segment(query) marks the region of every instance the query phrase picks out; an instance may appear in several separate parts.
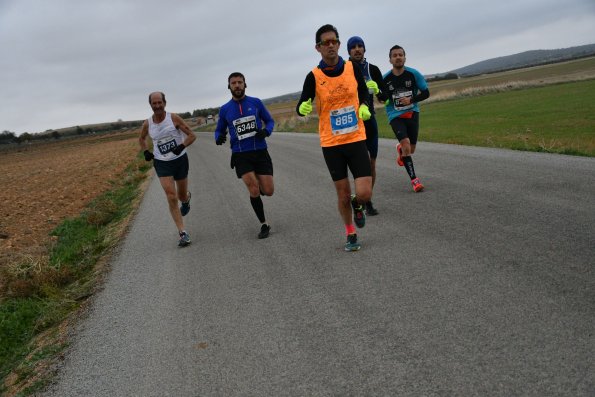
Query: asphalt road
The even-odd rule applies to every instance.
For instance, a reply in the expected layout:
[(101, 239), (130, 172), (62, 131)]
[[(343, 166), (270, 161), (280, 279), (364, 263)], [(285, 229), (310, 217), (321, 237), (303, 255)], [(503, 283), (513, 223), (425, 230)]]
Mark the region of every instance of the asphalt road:
[(363, 249), (352, 254), (342, 251), (345, 237), (336, 206), (335, 192), (315, 135), (275, 133), (268, 141), (275, 168), (276, 194), (263, 200), (272, 231), (270, 238), (258, 241), (259, 224), (252, 210), (245, 187), (229, 166), (230, 148), (217, 146), (205, 133), (190, 147), (192, 208), (185, 220), (194, 244), (181, 250), (158, 179), (153, 179), (132, 226), (113, 261), (104, 286), (78, 328), (57, 379), (45, 394), (49, 396), (508, 396), (595, 396), (595, 159), (515, 151), (420, 143), (415, 158), (416, 171), (427, 189), (415, 195), (403, 169), (394, 164), (394, 141), (381, 139), (374, 202), (381, 215), (368, 218), (365, 228), (358, 230)]

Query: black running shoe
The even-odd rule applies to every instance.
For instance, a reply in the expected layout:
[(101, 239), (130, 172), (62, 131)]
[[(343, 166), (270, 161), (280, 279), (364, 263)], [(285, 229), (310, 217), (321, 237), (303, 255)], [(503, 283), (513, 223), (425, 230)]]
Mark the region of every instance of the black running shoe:
[(270, 225), (266, 224), (262, 224), (261, 227), (261, 229), (258, 235), (258, 239), (263, 239), (268, 237), (270, 232)]
[(361, 246), (358, 242), (357, 239), (357, 234), (349, 234), (347, 237), (347, 241), (344, 247), (344, 250), (349, 252), (352, 251), (356, 251), (360, 250)]
[(364, 209), (364, 205), (357, 203), (356, 198), (356, 197), (353, 193), (351, 196), (351, 202), (353, 210), (353, 215), (354, 221), (357, 227), (362, 229), (365, 225), (366, 217)]
[(370, 201), (366, 203), (366, 214), (370, 216), (374, 216), (379, 214), (379, 213), (373, 206), (372, 202)]
[(182, 204), (180, 208), (181, 214), (183, 216), (187, 215), (190, 210), (190, 206), (191, 194), (192, 193), (188, 192), (188, 198), (186, 202), (182, 202)]
[(191, 241), (189, 234), (186, 232), (184, 231), (179, 233), (180, 238), (179, 241), (178, 246), (180, 247), (184, 247), (190, 245)]

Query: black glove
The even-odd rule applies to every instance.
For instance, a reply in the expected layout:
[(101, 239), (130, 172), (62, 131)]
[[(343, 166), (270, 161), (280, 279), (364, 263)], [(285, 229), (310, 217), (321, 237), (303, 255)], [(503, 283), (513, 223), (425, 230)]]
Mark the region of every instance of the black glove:
[(175, 153), (173, 154), (178, 155), (184, 150), (185, 146), (183, 143), (179, 145), (172, 149), (172, 153)]
[(227, 135), (223, 134), (216, 139), (216, 143), (217, 145), (221, 145), (226, 142), (226, 136)]
[(255, 138), (260, 140), (264, 139), (268, 136), (267, 131), (267, 130), (263, 128), (264, 129), (258, 129), (255, 135)]
[(151, 161), (154, 157), (153, 153), (148, 150), (145, 150), (143, 154), (146, 161)]

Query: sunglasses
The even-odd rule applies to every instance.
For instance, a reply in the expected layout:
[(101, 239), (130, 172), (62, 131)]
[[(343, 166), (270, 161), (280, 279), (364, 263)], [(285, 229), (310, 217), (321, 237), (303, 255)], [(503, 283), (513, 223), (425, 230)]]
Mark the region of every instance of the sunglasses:
[(320, 46), (326, 46), (324, 47), (331, 45), (331, 44), (335, 45), (339, 45), (340, 43), (341, 42), (337, 39), (329, 39), (327, 40), (321, 41), (317, 43)]

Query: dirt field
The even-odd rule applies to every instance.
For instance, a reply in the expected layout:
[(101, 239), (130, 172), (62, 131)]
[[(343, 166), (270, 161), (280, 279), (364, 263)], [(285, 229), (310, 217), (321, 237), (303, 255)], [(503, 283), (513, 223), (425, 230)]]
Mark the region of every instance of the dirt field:
[(95, 197), (108, 189), (110, 181), (117, 177), (137, 154), (139, 149), (137, 141), (138, 130), (70, 139), (62, 139), (46, 143), (24, 144), (10, 149), (2, 147), (0, 154), (0, 265), (5, 265), (10, 260), (25, 254), (39, 255), (47, 252), (48, 243), (51, 239), (50, 233), (64, 218), (76, 216)]

